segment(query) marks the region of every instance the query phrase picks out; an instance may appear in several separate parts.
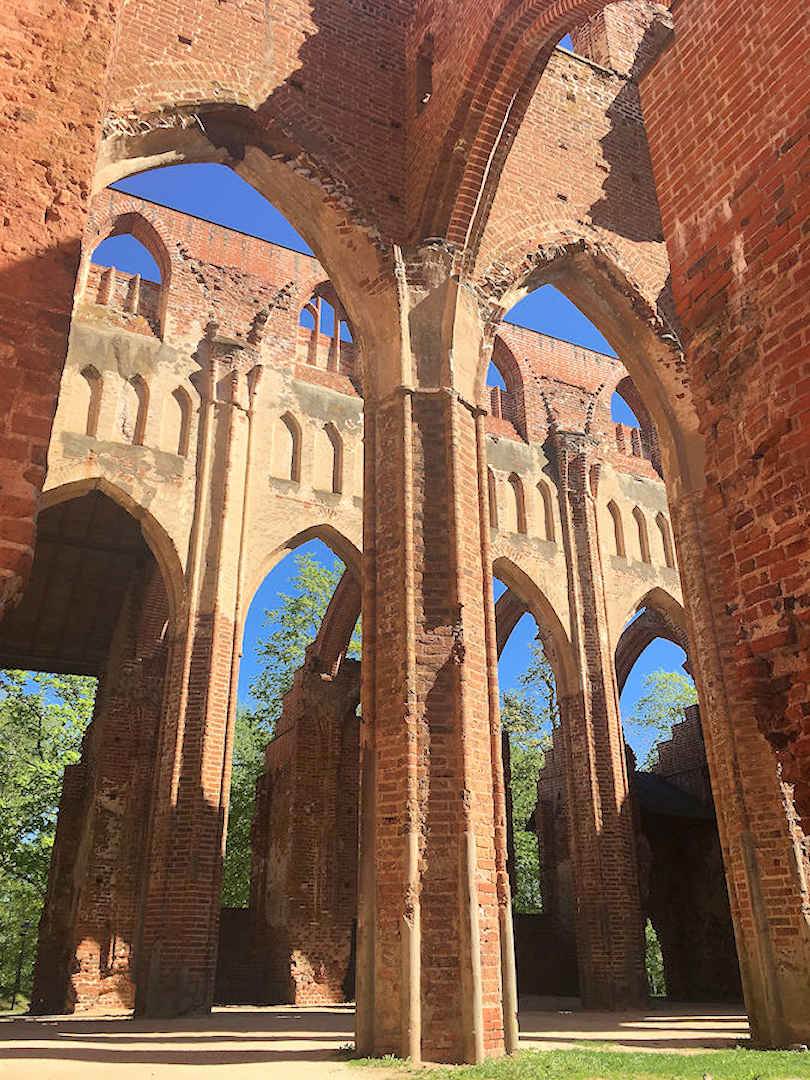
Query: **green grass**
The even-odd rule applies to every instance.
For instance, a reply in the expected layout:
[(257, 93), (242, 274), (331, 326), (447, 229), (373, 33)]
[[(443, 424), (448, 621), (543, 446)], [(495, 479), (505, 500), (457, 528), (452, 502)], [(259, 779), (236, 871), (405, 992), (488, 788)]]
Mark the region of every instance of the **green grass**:
[(391, 1058), (354, 1060), (353, 1065), (402, 1069), (405, 1075), (412, 1074), (426, 1080), (503, 1080), (703, 1080), (706, 1076), (714, 1080), (810, 1080), (810, 1052), (735, 1050), (708, 1051), (697, 1054), (685, 1054), (587, 1049), (523, 1051), (511, 1058), (494, 1059), (479, 1065), (416, 1069), (409, 1062)]

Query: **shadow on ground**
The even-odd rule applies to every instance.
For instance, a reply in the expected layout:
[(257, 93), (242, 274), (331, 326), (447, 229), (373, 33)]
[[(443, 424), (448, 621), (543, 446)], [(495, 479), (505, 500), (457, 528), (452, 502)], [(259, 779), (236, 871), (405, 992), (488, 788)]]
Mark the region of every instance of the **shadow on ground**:
[[(211, 1015), (173, 1020), (151, 1020), (120, 1017), (0, 1017), (0, 1074), (22, 1079), (78, 1075), (83, 1079), (108, 1074), (107, 1065), (152, 1066), (188, 1066), (285, 1065), (284, 1080), (298, 1072), (323, 1075), (342, 1070), (345, 1048), (353, 1042), (354, 1008), (347, 1005), (320, 1008), (283, 1006), (265, 1008), (229, 1007), (215, 1009)], [(747, 1017), (726, 1006), (698, 1007), (669, 1004), (631, 1013), (592, 1012), (580, 1009), (574, 1001), (527, 998), (521, 1010), (521, 1047), (543, 1049), (578, 1047), (683, 1051), (729, 1048), (748, 1042)], [(182, 1075), (176, 1068), (169, 1071), (173, 1078)], [(163, 1070), (149, 1072), (149, 1076), (163, 1076)]]

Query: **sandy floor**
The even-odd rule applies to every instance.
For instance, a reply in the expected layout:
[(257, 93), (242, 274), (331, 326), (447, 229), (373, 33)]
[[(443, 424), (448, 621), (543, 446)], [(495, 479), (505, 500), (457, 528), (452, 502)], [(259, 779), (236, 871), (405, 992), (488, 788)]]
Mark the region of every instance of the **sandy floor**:
[[(338, 1052), (353, 1041), (353, 1007), (303, 1008), (282, 1006), (267, 1008), (232, 1007), (215, 1010), (210, 1017), (158, 1022), (117, 1018), (0, 1018), (0, 1079), (5, 1080), (80, 1080), (99, 1080), (110, 1075), (114, 1064), (116, 1080), (130, 1078), (168, 1080), (226, 1080), (305, 1080), (309, 1077), (360, 1076), (355, 1070), (349, 1073)], [(529, 999), (521, 1010), (521, 1045), (538, 1048), (610, 1043), (614, 1047), (691, 1050), (732, 1046), (748, 1036), (745, 1014), (725, 1007), (662, 1007), (646, 1013), (611, 1014), (580, 1011), (567, 1002)], [(383, 1072), (362, 1072), (370, 1080), (382, 1080)]]

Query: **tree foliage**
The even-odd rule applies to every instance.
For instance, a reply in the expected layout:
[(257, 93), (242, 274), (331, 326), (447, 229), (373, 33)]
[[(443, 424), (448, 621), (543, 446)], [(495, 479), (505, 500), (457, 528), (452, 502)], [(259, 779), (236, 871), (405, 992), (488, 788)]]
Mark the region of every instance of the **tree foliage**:
[(682, 719), (686, 708), (697, 703), (697, 695), (693, 681), (682, 673), (673, 671), (669, 672), (659, 669), (648, 674), (643, 681), (644, 695), (637, 701), (629, 722), (651, 729), (657, 734), (650, 748), (644, 767), (649, 768), (657, 759), (657, 745), (670, 735), (674, 724)]
[(512, 900), (515, 911), (525, 913), (539, 912), (542, 907), (538, 843), (535, 833), (526, 831), (525, 826), (535, 809), (537, 794), (537, 775), (543, 764), (545, 750), (549, 744), (551, 731), (558, 721), (556, 687), (552, 669), (539, 641), (535, 641), (531, 647), (527, 669), (518, 677), (517, 689), (502, 692), (501, 713), (503, 729), (509, 734), (511, 767), (510, 787), (512, 800), (517, 890)]
[(57, 675), (10, 670), (0, 671), (0, 1004), (9, 1004), (21, 951), (23, 955), (21, 987), (23, 1004), (30, 991), (38, 921), (45, 895), (64, 768), (80, 759), (82, 738), (91, 719), (97, 681), (92, 677)]
[[(263, 770), (265, 749), (280, 715), (284, 695), (291, 689), (295, 672), (303, 663), (307, 647), (316, 637), (328, 604), (345, 568), (336, 558), (330, 568), (308, 552), (293, 555), (296, 570), (290, 582), (291, 592), (279, 593), (279, 605), (265, 612), (264, 625), (266, 633), (257, 641), (256, 650), (261, 666), (251, 685), (251, 702), (238, 709), (235, 726), (227, 845), (223, 873), (222, 903), (226, 906), (246, 907), (249, 900), (251, 852), (251, 832), (256, 783)], [(351, 642), (350, 655), (359, 656), (359, 623)]]
[(649, 992), (652, 997), (666, 997), (666, 986), (662, 952), (659, 940), (651, 921), (647, 920), (645, 928), (645, 958)]

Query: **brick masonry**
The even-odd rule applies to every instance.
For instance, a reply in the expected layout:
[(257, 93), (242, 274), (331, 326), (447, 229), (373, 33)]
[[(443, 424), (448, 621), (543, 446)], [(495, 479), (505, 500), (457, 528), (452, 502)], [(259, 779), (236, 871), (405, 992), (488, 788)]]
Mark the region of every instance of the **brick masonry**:
[[(810, 949), (801, 822), (806, 810), (805, 667), (804, 239), (807, 216), (805, 57), (810, 15), (781, 0), (764, 17), (758, 0), (681, 0), (669, 10), (642, 0), (535, 0), (455, 5), (286, 0), (282, 9), (202, 0), (71, 6), (32, 0), (2, 15), (3, 231), (0, 240), (0, 362), (4, 387), (0, 453), (3, 602), (18, 602), (34, 558), (36, 512), (67, 493), (104, 492), (135, 515), (160, 568), (168, 600), (169, 655), (149, 840), (136, 1009), (152, 1013), (205, 1010), (211, 997), (240, 627), (253, 589), (282, 553), (317, 529), (362, 577), (364, 631), (361, 831), (358, 927), (358, 1040), (366, 1047), (473, 1060), (514, 1044), (514, 996), (497, 705), (495, 618), (487, 596), (493, 568), (539, 617), (563, 689), (600, 747), (582, 814), (596, 818), (608, 800), (612, 850), (631, 862), (612, 665), (605, 662), (630, 614), (658, 588), (679, 599), (672, 541), (678, 556), (746, 1000), (757, 1040), (780, 1045), (808, 1041)], [(148, 166), (188, 160), (217, 161), (234, 167), (284, 212), (317, 253), (317, 263), (105, 192), (110, 180)], [(499, 328), (504, 312), (527, 291), (551, 281), (604, 331), (632, 379), (641, 432), (605, 430), (607, 383), (594, 387), (586, 369), (625, 372), (592, 358), (575, 379), (560, 348), (556, 372)], [(142, 283), (101, 279), (89, 266), (96, 241), (113, 230), (132, 231), (156, 253), (163, 279), (158, 295)], [(352, 349), (301, 334), (297, 313), (327, 278), (353, 326)], [(558, 487), (557, 454), (540, 443), (541, 432), (575, 432), (601, 449), (577, 484)], [(436, 963), (434, 902), (448, 896), (447, 968)], [(503, 361), (509, 397), (494, 408), (483, 376), (492, 357)], [(399, 838), (377, 866), (374, 855), (391, 827)], [(553, 49), (568, 29), (583, 57)]]

